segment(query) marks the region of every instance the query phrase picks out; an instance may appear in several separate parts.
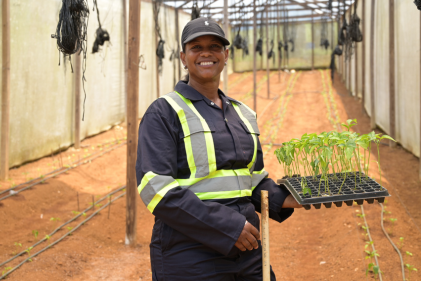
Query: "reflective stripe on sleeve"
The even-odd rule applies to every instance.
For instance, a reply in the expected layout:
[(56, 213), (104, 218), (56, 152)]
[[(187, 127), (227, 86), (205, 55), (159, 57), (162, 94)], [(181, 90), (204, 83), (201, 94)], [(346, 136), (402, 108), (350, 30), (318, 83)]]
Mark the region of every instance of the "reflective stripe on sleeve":
[(138, 187), (138, 191), (142, 200), (149, 210), (152, 212), (156, 206), (169, 190), (179, 186), (178, 182), (174, 178), (170, 176), (166, 176), (158, 175), (152, 172), (148, 172), (143, 176), (141, 183)]

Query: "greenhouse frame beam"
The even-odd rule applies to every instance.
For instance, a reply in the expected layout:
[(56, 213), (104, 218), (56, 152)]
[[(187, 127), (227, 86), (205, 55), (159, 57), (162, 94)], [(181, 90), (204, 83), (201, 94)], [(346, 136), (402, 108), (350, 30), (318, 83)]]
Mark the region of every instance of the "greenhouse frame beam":
[(8, 179), (9, 169), (9, 165), (10, 121), (10, 74), (10, 0), (3, 0), (2, 3), (2, 62), (2, 95), (1, 99), (2, 103), (1, 108), (2, 109), (1, 116), (1, 126), (0, 169), (0, 179), (4, 180)]

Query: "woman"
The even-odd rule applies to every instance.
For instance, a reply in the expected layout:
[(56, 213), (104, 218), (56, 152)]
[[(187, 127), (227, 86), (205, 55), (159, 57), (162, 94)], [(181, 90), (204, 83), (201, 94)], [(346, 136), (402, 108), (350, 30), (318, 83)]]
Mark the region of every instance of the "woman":
[[(264, 169), (262, 152), (258, 137), (259, 133), (255, 113), (242, 103), (226, 96), (218, 89), (221, 73), (228, 59), (228, 50), (224, 47), (230, 44), (219, 25), (210, 19), (200, 18), (188, 23), (183, 30), (181, 60), (189, 74), (186, 81), (180, 81), (172, 92), (155, 101), (147, 110), (140, 125), (136, 170), (140, 196), (147, 207), (156, 216), (150, 248), (153, 280), (262, 280), (262, 261), (259, 231), (259, 219), (255, 211), (260, 211), (260, 190), (269, 190), (269, 212), (272, 219), (281, 222), (288, 218), (299, 205), (284, 187), (276, 185)], [(271, 273), (273, 281), (276, 277)]]

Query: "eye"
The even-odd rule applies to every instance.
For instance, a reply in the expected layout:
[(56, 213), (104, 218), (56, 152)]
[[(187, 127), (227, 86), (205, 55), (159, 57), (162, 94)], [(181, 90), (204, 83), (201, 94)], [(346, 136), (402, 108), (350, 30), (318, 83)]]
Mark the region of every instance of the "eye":
[(195, 45), (190, 49), (199, 49), (201, 47), (199, 45)]

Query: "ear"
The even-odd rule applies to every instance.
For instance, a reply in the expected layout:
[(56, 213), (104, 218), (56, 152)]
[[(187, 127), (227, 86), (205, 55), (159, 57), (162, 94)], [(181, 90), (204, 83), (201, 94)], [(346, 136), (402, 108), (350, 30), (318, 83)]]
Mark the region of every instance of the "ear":
[(187, 61), (186, 63), (185, 58), (186, 54), (184, 52), (180, 51), (180, 58), (183, 64), (183, 68), (187, 65)]
[(225, 58), (224, 62), (227, 63), (229, 58), (229, 48), (227, 48), (224, 50)]

